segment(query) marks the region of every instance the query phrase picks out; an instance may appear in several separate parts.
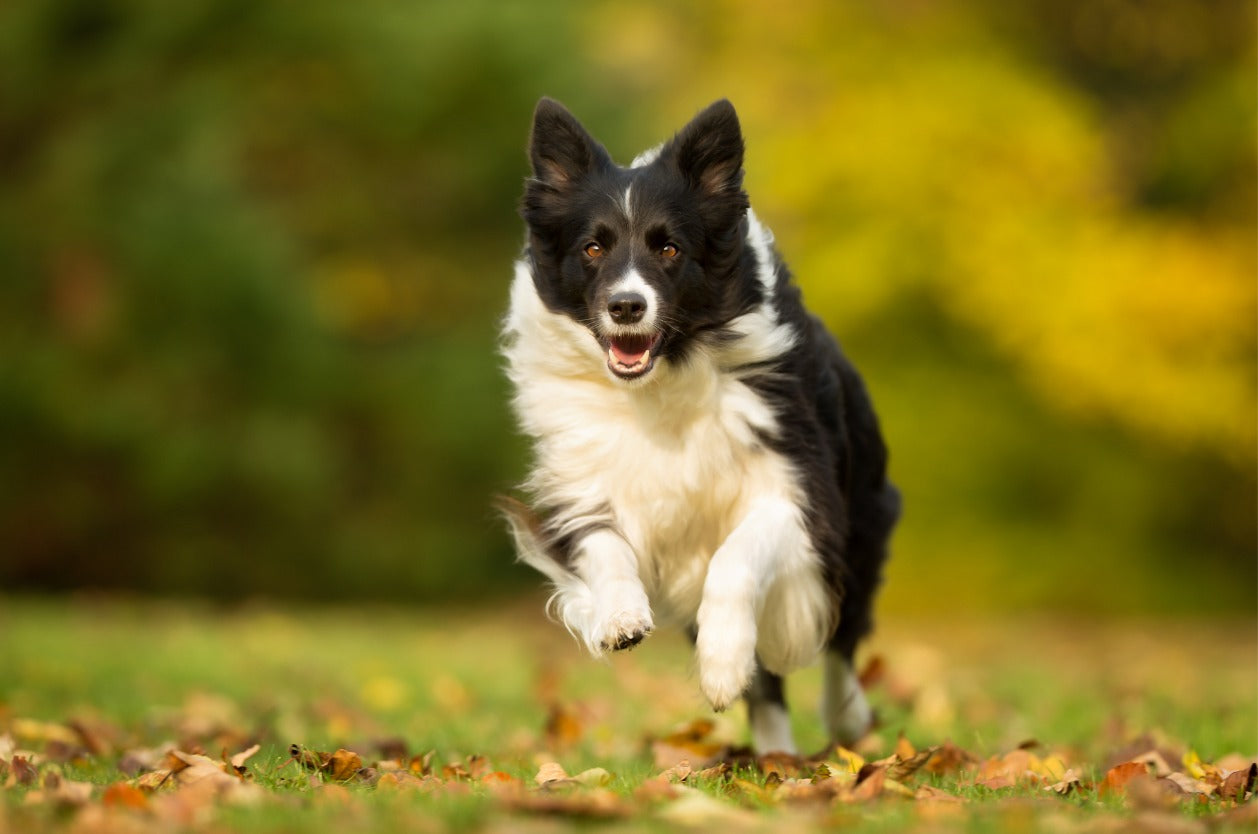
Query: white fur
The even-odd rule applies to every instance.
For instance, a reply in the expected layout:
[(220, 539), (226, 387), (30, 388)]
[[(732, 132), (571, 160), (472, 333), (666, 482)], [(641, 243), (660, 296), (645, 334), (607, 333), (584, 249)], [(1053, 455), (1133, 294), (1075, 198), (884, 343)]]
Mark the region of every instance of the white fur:
[(823, 697), (822, 702), (823, 718), (832, 740), (844, 744), (849, 744), (863, 737), (869, 729), (872, 722), (872, 712), (857, 678), (849, 663), (834, 652), (827, 652), (823, 682)]
[[(688, 362), (672, 362), (666, 355), (640, 384), (628, 385), (612, 376), (595, 336), (567, 317), (547, 310), (537, 295), (527, 261), (517, 263), (504, 330), (504, 348), (521, 426), (535, 441), (536, 464), (526, 484), (541, 514), (560, 508), (565, 522), (558, 534), (600, 529), (583, 539), (569, 569), (554, 562), (527, 525), (513, 524), (522, 559), (542, 571), (555, 585), (554, 609), (567, 626), (596, 653), (627, 631), (650, 627), (656, 616), (699, 627), (696, 648), (701, 687), (715, 708), (725, 708), (748, 687), (757, 654), (766, 667), (779, 675), (812, 661), (832, 629), (835, 614), (807, 530), (798, 478), (789, 462), (763, 445), (758, 436), (778, 434), (778, 421), (770, 404), (739, 378), (738, 367), (779, 357), (797, 338), (768, 302), (732, 323), (737, 338), (726, 344), (699, 345)], [(768, 271), (760, 280), (774, 281), (765, 233), (754, 222), (748, 239)]]
[(754, 750), (761, 754), (772, 752), (785, 753), (793, 755), (797, 752), (790, 723), (789, 713), (782, 704), (767, 702), (756, 705), (750, 715), (750, 726)]
[(664, 146), (662, 143), (638, 154), (631, 163), (631, 168), (640, 168), (649, 165), (658, 158)]
[(659, 294), (647, 283), (639, 272), (631, 264), (620, 280), (611, 286), (606, 294), (608, 298), (623, 292), (636, 292), (646, 300), (646, 311), (641, 321), (628, 327), (616, 323), (605, 308), (601, 313), (603, 331), (609, 333), (626, 330), (644, 332), (652, 332), (657, 324), (659, 305)]

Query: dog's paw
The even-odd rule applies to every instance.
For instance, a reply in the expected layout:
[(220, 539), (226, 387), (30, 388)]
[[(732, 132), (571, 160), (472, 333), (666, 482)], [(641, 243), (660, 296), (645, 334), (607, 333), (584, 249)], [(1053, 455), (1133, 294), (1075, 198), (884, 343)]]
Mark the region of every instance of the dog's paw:
[(723, 711), (735, 702), (748, 689), (755, 671), (756, 626), (748, 611), (746, 616), (739, 616), (734, 610), (716, 611), (707, 606), (702, 606), (700, 613), (696, 646), (700, 686), (704, 695), (716, 711)]
[(740, 698), (749, 686), (754, 669), (754, 655), (752, 663), (746, 665), (734, 662), (709, 663), (700, 670), (700, 683), (703, 693), (715, 711), (722, 712)]
[(594, 632), (595, 644), (601, 652), (620, 651), (634, 647), (652, 633), (653, 623), (649, 610), (619, 612), (605, 619)]

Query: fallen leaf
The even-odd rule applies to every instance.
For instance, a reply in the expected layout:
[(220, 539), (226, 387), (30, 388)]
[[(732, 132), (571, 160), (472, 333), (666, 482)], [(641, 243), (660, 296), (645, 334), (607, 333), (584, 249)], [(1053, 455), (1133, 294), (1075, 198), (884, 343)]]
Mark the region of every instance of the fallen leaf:
[(230, 765), (238, 770), (243, 770), (245, 766), (245, 762), (260, 750), (260, 745), (256, 743), (247, 749), (228, 758), (224, 750), (224, 758)]
[(10, 763), (10, 771), (6, 781), (6, 787), (34, 785), (37, 780), (39, 774), (27, 757), (20, 755), (14, 755)]
[(1231, 771), (1219, 786), (1218, 795), (1222, 798), (1243, 802), (1253, 790), (1256, 777), (1258, 777), (1258, 764), (1250, 763), (1248, 768)]
[(928, 785), (924, 785), (918, 787), (914, 794), (915, 799), (919, 801), (963, 804), (966, 801), (961, 797), (955, 795), (936, 787)]
[(1104, 779), (1099, 787), (1100, 794), (1103, 796), (1111, 793), (1123, 791), (1126, 785), (1133, 779), (1149, 776), (1149, 765), (1143, 762), (1130, 761), (1115, 766), (1108, 770)]
[(92, 783), (67, 780), (54, 771), (46, 774), (39, 789), (28, 792), (24, 798), (26, 804), (42, 804), (47, 803), (75, 807), (84, 805), (90, 800), (93, 789)]
[(601, 819), (629, 817), (636, 811), (629, 803), (610, 791), (603, 789), (563, 794), (543, 793), (545, 794), (525, 793), (505, 795), (498, 800), (507, 809), (532, 813), (572, 817), (588, 817)]
[(1066, 796), (1077, 791), (1080, 784), (1080, 779), (1077, 773), (1072, 769), (1067, 769), (1060, 780), (1045, 787), (1045, 791), (1051, 791), (1062, 796)]
[(1141, 834), (1205, 834), (1209, 829), (1203, 821), (1188, 818), (1179, 813), (1172, 813), (1152, 811), (1144, 811), (1137, 814), (1132, 820), (1132, 830), (1137, 831)]
[(534, 778), (535, 783), (540, 786), (544, 786), (550, 783), (567, 781), (569, 779), (568, 775), (562, 766), (555, 762), (547, 762), (542, 764)]
[(103, 792), (101, 799), (103, 804), (108, 807), (119, 807), (135, 809), (143, 809), (148, 807), (148, 795), (138, 788), (124, 782), (119, 782), (108, 785)]
[(1143, 754), (1132, 758), (1131, 761), (1145, 763), (1149, 768), (1151, 773), (1159, 777), (1163, 777), (1172, 772), (1170, 767), (1161, 753), (1156, 750), (1151, 750)]
[(661, 807), (656, 813), (657, 817), (672, 824), (700, 829), (713, 830), (718, 826), (729, 825), (751, 825), (759, 820), (755, 812), (728, 804), (697, 790), (678, 786), (681, 796), (677, 799)]
[(77, 745), (80, 741), (80, 737), (71, 727), (57, 723), (20, 718), (15, 718), (10, 722), (9, 730), (16, 739), (30, 743), (38, 743), (45, 744), (51, 741), (55, 741), (68, 745)]
[(1194, 778), (1182, 773), (1174, 772), (1163, 778), (1176, 784), (1184, 793), (1205, 796), (1213, 794), (1217, 787), (1203, 780)]
[(867, 764), (868, 772), (863, 769), (864, 776), (858, 775), (858, 780), (856, 786), (846, 798), (855, 802), (861, 802), (868, 801), (882, 795), (887, 782), (886, 772), (883, 768)]
[[(903, 757), (898, 753), (888, 759), (881, 762), (886, 770), (888, 777), (896, 781), (903, 781), (913, 775), (927, 763), (938, 749), (932, 747), (918, 752), (912, 753), (907, 757)], [(912, 747), (908, 746), (907, 750), (912, 752)]]
[(924, 767), (926, 772), (936, 775), (945, 775), (970, 768), (977, 764), (978, 760), (974, 755), (958, 747), (950, 740), (946, 740), (943, 745), (939, 746)]
[(587, 787), (603, 787), (613, 781), (614, 776), (602, 767), (594, 767), (586, 770), (572, 777), (574, 781)]
[(337, 782), (343, 782), (356, 777), (363, 766), (362, 757), (355, 752), (341, 748), (332, 753), (308, 750), (294, 743), (290, 748), (290, 756), (304, 769), (319, 772)]
[(710, 719), (698, 719), (681, 726), (666, 736), (651, 741), (651, 748), (656, 767), (668, 768), (685, 762), (699, 768), (717, 762), (729, 749), (727, 745), (709, 739), (716, 726)]
[(1183, 801), (1185, 794), (1179, 786), (1164, 777), (1155, 777), (1147, 774), (1137, 776), (1128, 781), (1124, 788), (1126, 797), (1132, 806), (1139, 809), (1165, 810), (1176, 807)]

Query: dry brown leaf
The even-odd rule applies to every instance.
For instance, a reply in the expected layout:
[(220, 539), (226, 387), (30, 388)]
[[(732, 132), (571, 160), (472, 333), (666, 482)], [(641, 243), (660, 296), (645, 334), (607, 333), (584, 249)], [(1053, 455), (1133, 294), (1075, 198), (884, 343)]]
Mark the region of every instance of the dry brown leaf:
[(646, 780), (634, 790), (633, 795), (635, 801), (652, 804), (677, 798), (680, 794), (678, 788), (679, 784), (657, 776)]
[(753, 825), (760, 820), (756, 812), (723, 802), (695, 789), (677, 786), (677, 790), (681, 792), (681, 796), (658, 810), (656, 815), (667, 822), (700, 830), (718, 830), (722, 826), (734, 826)]
[(903, 757), (898, 753), (881, 762), (886, 770), (888, 777), (896, 781), (903, 781), (907, 779), (928, 763), (938, 748), (931, 747), (919, 752), (913, 752), (910, 744), (905, 751), (910, 753), (907, 758)]
[(1080, 786), (1080, 778), (1076, 772), (1072, 769), (1067, 769), (1060, 780), (1045, 787), (1045, 791), (1051, 791), (1059, 795), (1064, 796), (1070, 795), (1078, 790)]
[(341, 748), (331, 754), (326, 765), (320, 769), (334, 781), (341, 782), (354, 778), (363, 765), (362, 759), (357, 753)]
[(1155, 749), (1147, 752), (1138, 756), (1133, 757), (1130, 761), (1145, 763), (1149, 768), (1151, 773), (1158, 777), (1162, 777), (1166, 776), (1172, 772), (1170, 767), (1160, 752)]
[(1141, 811), (1132, 820), (1132, 830), (1137, 831), (1141, 834), (1206, 834), (1210, 828), (1202, 821), (1188, 818), (1179, 813), (1172, 813), (1152, 811)]
[(78, 737), (79, 742), (92, 756), (105, 757), (112, 755), (114, 751), (114, 747), (110, 740), (109, 736), (118, 737), (118, 731), (98, 721), (89, 722), (82, 719), (73, 719), (66, 724)]
[(715, 723), (709, 719), (696, 719), (678, 728), (666, 736), (651, 741), (651, 747), (656, 767), (666, 768), (685, 763), (701, 768), (716, 762), (728, 752), (728, 746), (708, 739), (715, 728)]
[(668, 782), (676, 783), (685, 782), (691, 775), (694, 771), (688, 763), (682, 763), (669, 768), (663, 771), (653, 778)]
[(857, 785), (843, 798), (856, 802), (864, 802), (881, 796), (887, 783), (886, 773), (883, 768), (867, 764), (868, 772), (862, 768), (862, 775), (858, 775)]
[(308, 750), (294, 743), (290, 748), (290, 756), (304, 769), (318, 772), (335, 781), (342, 782), (356, 777), (363, 768), (363, 763), (360, 755), (352, 751), (341, 748), (332, 753)]
[(944, 775), (971, 768), (978, 763), (977, 757), (970, 753), (958, 747), (951, 740), (947, 740), (937, 748), (932, 756), (924, 766), (926, 772), (936, 775)]
[(1175, 772), (1163, 777), (1178, 786), (1185, 794), (1205, 796), (1209, 796), (1216, 792), (1217, 786), (1200, 779), (1196, 779), (1183, 773)]
[(412, 773), (421, 776), (426, 776), (432, 773), (431, 763), (436, 751), (430, 751), (424, 754), (412, 757), (407, 764), (407, 769)]
[(966, 801), (961, 797), (955, 795), (936, 787), (928, 785), (924, 785), (918, 787), (914, 794), (914, 798), (921, 802), (935, 802), (962, 804)]
[(54, 771), (46, 774), (40, 788), (27, 793), (23, 800), (27, 804), (53, 804), (74, 807), (83, 806), (90, 801), (93, 788), (91, 783), (67, 780)]
[(774, 752), (758, 757), (756, 763), (761, 772), (765, 775), (766, 779), (776, 777), (779, 781), (784, 779), (798, 777), (801, 772), (803, 761), (800, 757), (790, 754)]
[(71, 727), (57, 723), (21, 718), (14, 718), (9, 725), (9, 731), (17, 740), (29, 743), (36, 743), (45, 744), (53, 741), (68, 745), (77, 745), (80, 741), (80, 737)]
[(172, 749), (168, 755), (180, 766), (170, 768), (176, 783), (182, 786), (186, 786), (203, 782), (207, 782), (216, 786), (227, 786), (240, 781), (238, 775), (233, 772), (229, 774), (222, 763), (201, 754), (191, 754)]
[(511, 810), (568, 817), (622, 818), (631, 816), (635, 810), (632, 805), (615, 794), (605, 789), (564, 794), (542, 793), (524, 793), (503, 795), (499, 800), (503, 806)]
[(148, 795), (137, 787), (123, 782), (117, 782), (106, 787), (102, 794), (101, 801), (106, 807), (116, 807), (136, 809), (143, 809), (148, 807)]
[(38, 772), (27, 757), (22, 755), (14, 755), (10, 763), (9, 773), (5, 783), (6, 787), (21, 786), (27, 786), (35, 784), (38, 778)]
[(1149, 765), (1143, 762), (1129, 761), (1115, 766), (1108, 770), (1104, 779), (1099, 787), (1101, 796), (1116, 792), (1121, 792), (1132, 779), (1149, 776)]
[(1134, 808), (1141, 809), (1167, 810), (1176, 806), (1184, 799), (1185, 794), (1174, 782), (1162, 777), (1155, 777), (1151, 775), (1137, 775), (1126, 784), (1124, 790), (1127, 799)]
[(550, 783), (565, 782), (569, 779), (568, 775), (562, 766), (555, 762), (547, 762), (542, 764), (534, 778), (535, 783), (540, 786), (545, 786)]
[(612, 782), (614, 778), (613, 774), (600, 767), (594, 767), (586, 770), (572, 777), (574, 781), (586, 787), (603, 787)]
[(224, 750), (224, 760), (234, 768), (241, 772), (245, 767), (245, 762), (260, 750), (260, 745), (256, 743), (247, 749), (229, 757)]
[(1255, 780), (1258, 775), (1258, 764), (1250, 763), (1248, 768), (1233, 770), (1225, 777), (1218, 790), (1218, 794), (1221, 798), (1243, 802), (1253, 791)]

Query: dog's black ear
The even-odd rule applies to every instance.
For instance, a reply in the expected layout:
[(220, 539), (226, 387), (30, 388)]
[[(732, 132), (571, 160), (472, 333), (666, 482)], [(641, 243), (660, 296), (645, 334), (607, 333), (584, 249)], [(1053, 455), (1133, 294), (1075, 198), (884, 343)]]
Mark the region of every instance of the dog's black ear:
[(534, 178), (544, 184), (559, 189), (600, 167), (610, 164), (610, 156), (590, 135), (570, 112), (561, 103), (544, 96), (539, 101), (534, 114), (530, 143), (530, 156)]
[(693, 187), (708, 195), (738, 195), (742, 189), (744, 145), (737, 115), (733, 106), (728, 100), (722, 99), (708, 106), (677, 134), (669, 148), (676, 160), (677, 167)]

